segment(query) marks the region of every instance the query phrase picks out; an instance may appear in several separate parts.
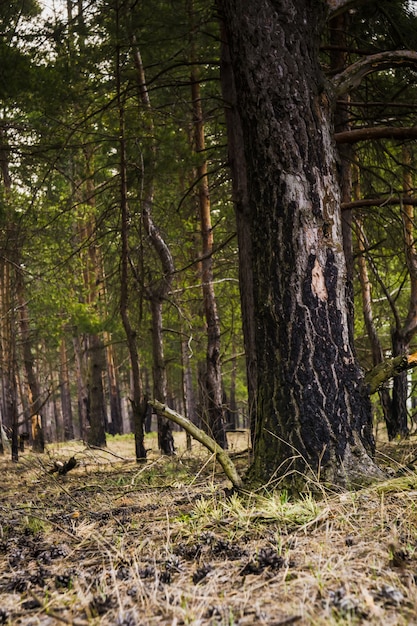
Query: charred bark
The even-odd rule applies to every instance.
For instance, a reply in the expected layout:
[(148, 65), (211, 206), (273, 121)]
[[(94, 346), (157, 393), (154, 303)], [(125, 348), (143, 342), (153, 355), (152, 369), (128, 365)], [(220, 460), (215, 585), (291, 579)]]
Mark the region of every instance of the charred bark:
[(363, 377), (353, 350), (346, 290), (346, 266), (343, 250), (339, 190), (335, 153), (332, 141), (331, 109), (318, 59), (319, 38), (325, 17), (322, 3), (256, 0), (250, 3), (239, 0), (226, 0), (219, 4), (224, 16), (237, 92), (237, 109), (242, 125), (248, 181), (256, 332), (257, 382), (257, 425), (251, 479), (258, 483), (277, 481), (298, 487), (310, 478), (345, 485), (364, 482), (381, 474), (371, 458), (374, 451), (370, 400), (363, 392)]

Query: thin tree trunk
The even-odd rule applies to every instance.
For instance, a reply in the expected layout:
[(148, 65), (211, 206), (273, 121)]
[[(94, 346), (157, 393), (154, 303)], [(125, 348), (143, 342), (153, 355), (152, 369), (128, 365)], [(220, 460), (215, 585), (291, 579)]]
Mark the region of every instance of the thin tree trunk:
[(86, 441), (86, 435), (88, 419), (88, 393), (86, 380), (87, 378), (87, 367), (85, 349), (83, 345), (85, 342), (85, 338), (77, 336), (73, 338), (77, 387), (78, 412), (80, 437), (83, 441)]
[(2, 253), (0, 261), (0, 286), (1, 290), (0, 305), (0, 334), (1, 366), (4, 401), (4, 414), (5, 422), (12, 430), (12, 460), (17, 461), (19, 452), (18, 441), (19, 433), (17, 395), (16, 330), (17, 322), (14, 314), (17, 309), (16, 294), (16, 272), (19, 265), (20, 246), (11, 195), (12, 185), (9, 168), (9, 157), (10, 151), (6, 131), (2, 124), (0, 128), (0, 180), (3, 199), (4, 225), (2, 231)]
[(111, 343), (111, 338), (109, 333), (104, 333), (104, 338), (106, 342), (105, 352), (106, 354), (107, 374), (109, 389), (110, 410), (111, 422), (111, 430), (112, 434), (123, 434), (123, 420), (122, 415), (120, 394), (113, 347)]
[(106, 447), (106, 414), (104, 408), (103, 373), (104, 373), (104, 352), (102, 343), (98, 335), (91, 335), (89, 339), (89, 349), (87, 385), (88, 389), (88, 414), (89, 426), (87, 429), (87, 444), (99, 447)]
[(131, 402), (135, 440), (135, 453), (137, 462), (141, 462), (146, 459), (147, 454), (144, 444), (144, 421), (147, 408), (143, 398), (140, 373), (139, 358), (136, 341), (136, 332), (133, 328), (130, 320), (129, 311), (129, 228), (130, 220), (127, 187), (127, 168), (125, 128), (125, 105), (121, 91), (120, 76), (120, 51), (117, 47), (116, 72), (117, 100), (119, 119), (119, 167), (120, 189), (121, 237), (121, 250), (120, 303), (120, 313), (125, 332), (131, 367), (131, 375), (132, 393)]
[(29, 392), (29, 408), (32, 427), (32, 442), (33, 450), (40, 453), (44, 453), (44, 447), (45, 443), (43, 429), (42, 402), (39, 386), (35, 370), (35, 361), (32, 349), (29, 324), (29, 312), (23, 294), (23, 288), (22, 277), (19, 276), (17, 288), (19, 304), (20, 328), (20, 339), (24, 365)]
[(234, 348), (233, 346), (234, 354), (232, 360), (232, 367), (230, 385), (230, 397), (229, 404), (230, 416), (229, 427), (232, 431), (239, 427), (238, 418), (238, 414), (236, 400), (236, 392), (237, 370), (237, 360)]
[(73, 416), (71, 398), (70, 384), (68, 362), (66, 343), (64, 337), (62, 337), (60, 343), (60, 360), (59, 381), (61, 400), (61, 405), (64, 429), (64, 440), (70, 440), (74, 439), (74, 433)]
[[(399, 327), (398, 322), (392, 333), (392, 352), (393, 358), (402, 354), (408, 354), (411, 341), (417, 331), (417, 252), (415, 241), (414, 206), (410, 204), (401, 204), (401, 216), (403, 225), (405, 252), (406, 261), (410, 279), (410, 292), (407, 316), (403, 326)], [(394, 378), (392, 397), (392, 439), (396, 436), (405, 437), (409, 435), (407, 406), (408, 388), (407, 372), (403, 372)], [(402, 149), (403, 161), (403, 190), (406, 197), (412, 195), (414, 189), (412, 172), (413, 168), (412, 148), (405, 144)]]
[[(196, 413), (194, 393), (192, 381), (192, 371), (190, 365), (188, 340), (184, 338), (181, 342), (182, 368), (182, 377), (183, 395), (185, 411), (185, 417), (191, 422), (195, 424), (196, 422)], [(191, 438), (190, 433), (186, 432), (187, 450), (191, 450)]]
[[(358, 265), (359, 284), (361, 288), (362, 306), (364, 321), (371, 347), (372, 361), (374, 367), (383, 362), (384, 356), (377, 332), (374, 322), (372, 301), (371, 282), (369, 277), (366, 259), (366, 249), (367, 247), (361, 218), (355, 218), (359, 256), (357, 261)], [(392, 406), (390, 394), (386, 384), (383, 384), (378, 391), (385, 422), (389, 439), (392, 439)]]
[[(153, 221), (152, 212), (154, 201), (154, 172), (156, 164), (156, 147), (154, 139), (151, 139), (148, 162), (148, 171), (143, 171), (144, 189), (142, 201), (142, 219), (146, 232), (162, 266), (163, 276), (147, 289), (150, 302), (152, 319), (153, 376), (154, 396), (162, 403), (166, 403), (167, 383), (166, 365), (164, 358), (162, 312), (163, 302), (170, 290), (175, 267), (171, 251)], [(148, 121), (150, 137), (154, 138), (154, 125), (152, 117), (152, 109), (146, 82), (145, 74), (139, 49), (133, 38), (133, 57), (137, 75), (137, 84), (142, 105), (149, 114)], [(171, 455), (175, 453), (171, 421), (162, 415), (158, 415), (158, 442), (159, 448), (164, 454)]]
[[(151, 300), (152, 324), (153, 372), (154, 392), (154, 398), (162, 398), (165, 404), (167, 397), (167, 383), (166, 370), (163, 347), (162, 326), (162, 302), (153, 297)], [(158, 415), (158, 444), (160, 449), (164, 454), (173, 455), (175, 451), (172, 429), (170, 421), (163, 417)]]
[[(203, 302), (207, 331), (205, 386), (207, 406), (208, 426), (212, 436), (223, 449), (228, 447), (222, 401), (222, 383), (220, 353), (220, 340), (221, 334), (220, 323), (214, 287), (213, 268), (213, 246), (214, 240), (211, 219), (211, 212), (207, 162), (205, 158), (205, 145), (204, 122), (201, 96), (200, 81), (195, 48), (194, 38), (191, 40), (191, 89), (195, 152), (200, 162), (196, 169), (202, 245), (202, 284)], [(190, 22), (193, 28), (194, 17), (192, 0), (189, 3)]]

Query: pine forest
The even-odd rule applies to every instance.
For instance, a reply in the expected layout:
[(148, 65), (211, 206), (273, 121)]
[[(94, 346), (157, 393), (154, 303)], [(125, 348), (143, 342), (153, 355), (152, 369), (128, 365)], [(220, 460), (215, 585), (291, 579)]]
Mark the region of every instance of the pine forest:
[(416, 558), (417, 364), (417, 2), (402, 0), (6, 0), (0, 1), (0, 465), (3, 479), (0, 501), (0, 624), (234, 625), (261, 624), (417, 624)]

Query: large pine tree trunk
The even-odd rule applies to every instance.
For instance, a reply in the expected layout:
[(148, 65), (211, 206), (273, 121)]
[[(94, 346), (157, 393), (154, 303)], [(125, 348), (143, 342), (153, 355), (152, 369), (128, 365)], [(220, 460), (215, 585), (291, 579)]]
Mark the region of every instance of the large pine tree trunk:
[(374, 447), (369, 396), (363, 393), (362, 376), (354, 355), (351, 337), (340, 209), (340, 195), (330, 117), (330, 106), (318, 61), (319, 34), (324, 24), (324, 3), (282, 0), (225, 0), (219, 4), (224, 16), (237, 92), (237, 109), (241, 119), (247, 168), (253, 271), (257, 370), (257, 419), (252, 480), (263, 483), (281, 478), (283, 482), (297, 485), (309, 478), (319, 478), (333, 483), (348, 484), (381, 474), (371, 459)]

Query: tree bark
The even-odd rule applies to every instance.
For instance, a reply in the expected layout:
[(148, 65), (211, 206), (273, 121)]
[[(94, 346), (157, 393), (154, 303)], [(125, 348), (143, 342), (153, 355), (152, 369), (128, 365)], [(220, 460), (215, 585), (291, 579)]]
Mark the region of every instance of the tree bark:
[(105, 332), (104, 337), (106, 343), (105, 348), (106, 357), (107, 375), (109, 390), (110, 413), (111, 419), (111, 434), (123, 434), (123, 420), (120, 393), (117, 372), (113, 347), (111, 341), (111, 337), (109, 333)]
[(204, 374), (205, 408), (207, 412), (207, 425), (210, 433), (220, 446), (226, 449), (228, 446), (222, 400), (222, 381), (220, 353), (220, 342), (221, 338), (220, 321), (214, 287), (213, 270), (213, 251), (214, 239), (211, 218), (211, 208), (207, 161), (205, 157), (205, 133), (199, 71), (196, 63), (197, 57), (193, 35), (195, 15), (192, 2), (190, 2), (189, 11), (192, 34), (191, 47), (191, 90), (194, 138), (194, 149), (199, 161), (196, 171), (202, 247), (201, 264), (201, 271), (203, 302), (207, 332), (206, 369)]
[[(343, 246), (346, 263), (346, 298), (349, 309), (348, 318), (350, 325), (349, 331), (353, 343), (354, 329), (354, 300), (353, 279), (354, 269), (352, 227), (352, 211), (347, 209), (342, 213), (342, 228)], [(330, 54), (331, 71), (346, 67), (348, 56), (346, 49), (346, 34), (349, 22), (349, 16), (345, 11), (329, 21), (330, 41), (333, 45)], [(340, 144), (337, 146), (339, 155), (339, 179), (341, 198), (341, 204), (346, 203), (351, 199), (352, 191), (352, 172), (353, 152), (350, 145)], [(336, 103), (334, 114), (334, 125), (335, 133), (348, 132), (350, 128), (349, 102), (350, 98), (349, 94), (342, 94)], [(342, 49), (336, 49), (334, 46), (339, 43)]]
[(106, 447), (106, 415), (104, 408), (103, 374), (104, 370), (104, 352), (102, 343), (98, 335), (90, 335), (88, 351), (89, 350), (87, 383), (88, 393), (88, 419), (89, 425), (87, 429), (87, 444), (100, 447)]
[[(371, 282), (369, 278), (368, 269), (365, 255), (367, 246), (362, 221), (357, 217), (355, 221), (357, 235), (358, 249), (359, 253), (357, 258), (359, 280), (361, 292), (363, 317), (371, 348), (373, 366), (375, 367), (382, 363), (384, 359), (382, 347), (377, 332), (374, 321), (371, 287)], [(392, 408), (391, 397), (386, 384), (381, 384), (378, 389), (383, 413), (388, 433), (388, 436), (391, 440)]]
[(343, 251), (339, 189), (335, 154), (332, 142), (331, 106), (318, 60), (319, 38), (326, 19), (320, 3), (257, 0), (248, 4), (242, 0), (224, 0), (219, 7), (224, 16), (237, 92), (237, 108), (242, 124), (248, 180), (253, 268), (257, 366), (257, 426), (253, 464), (249, 475), (255, 483), (277, 482), (298, 488), (310, 479), (345, 485), (364, 482), (382, 474), (371, 458), (374, 450), (370, 401), (363, 389), (363, 377), (353, 351), (346, 291), (346, 266)]
[(221, 34), (221, 79), (227, 125), (229, 167), (232, 173), (233, 195), (235, 209), (239, 256), (239, 279), (243, 330), (246, 364), (246, 374), (248, 393), (248, 411), (252, 446), (254, 446), (256, 430), (256, 390), (257, 370), (255, 340), (254, 295), (252, 261), (252, 245), (250, 231), (250, 210), (247, 183), (247, 177), (243, 135), (241, 120), (237, 110), (237, 99), (235, 81), (231, 61), (226, 29), (222, 25)]
[(120, 65), (119, 58), (117, 58), (116, 76), (119, 120), (119, 152), (120, 202), (121, 224), (121, 259), (120, 264), (121, 268), (120, 285), (120, 313), (125, 332), (131, 367), (131, 377), (132, 393), (131, 402), (135, 440), (135, 453), (137, 463), (146, 460), (147, 453), (144, 444), (144, 422), (146, 411), (142, 390), (139, 361), (136, 339), (136, 333), (131, 324), (129, 312), (129, 225), (130, 221), (127, 186), (127, 174), (125, 124), (125, 106), (121, 91), (120, 78)]
[(70, 383), (67, 350), (64, 336), (62, 337), (60, 343), (60, 358), (59, 381), (61, 400), (62, 417), (64, 429), (64, 440), (68, 441), (74, 439), (74, 432), (73, 415), (71, 397)]
[[(139, 49), (134, 39), (133, 55), (137, 76), (137, 84), (142, 104), (149, 116), (148, 120), (150, 141), (148, 165), (147, 171), (142, 171), (144, 191), (142, 201), (142, 220), (151, 244), (157, 254), (162, 267), (162, 277), (147, 289), (151, 307), (152, 325), (153, 382), (154, 386), (154, 396), (161, 402), (166, 402), (167, 396), (167, 375), (164, 355), (163, 334), (163, 303), (170, 290), (175, 269), (172, 255), (168, 245), (155, 225), (152, 215), (152, 210), (154, 202), (154, 172), (156, 165), (156, 149), (154, 127), (151, 104), (147, 88), (145, 74)], [(175, 451), (171, 422), (162, 415), (158, 415), (158, 442), (159, 448), (163, 454), (173, 455)]]
[(35, 370), (34, 357), (32, 351), (28, 315), (28, 309), (23, 297), (23, 286), (20, 275), (17, 281), (18, 285), (17, 289), (20, 307), (20, 321), (21, 341), (23, 360), (28, 388), (29, 404), (30, 416), (32, 428), (32, 447), (35, 452), (43, 453), (45, 445), (43, 428), (42, 403), (39, 386)]

